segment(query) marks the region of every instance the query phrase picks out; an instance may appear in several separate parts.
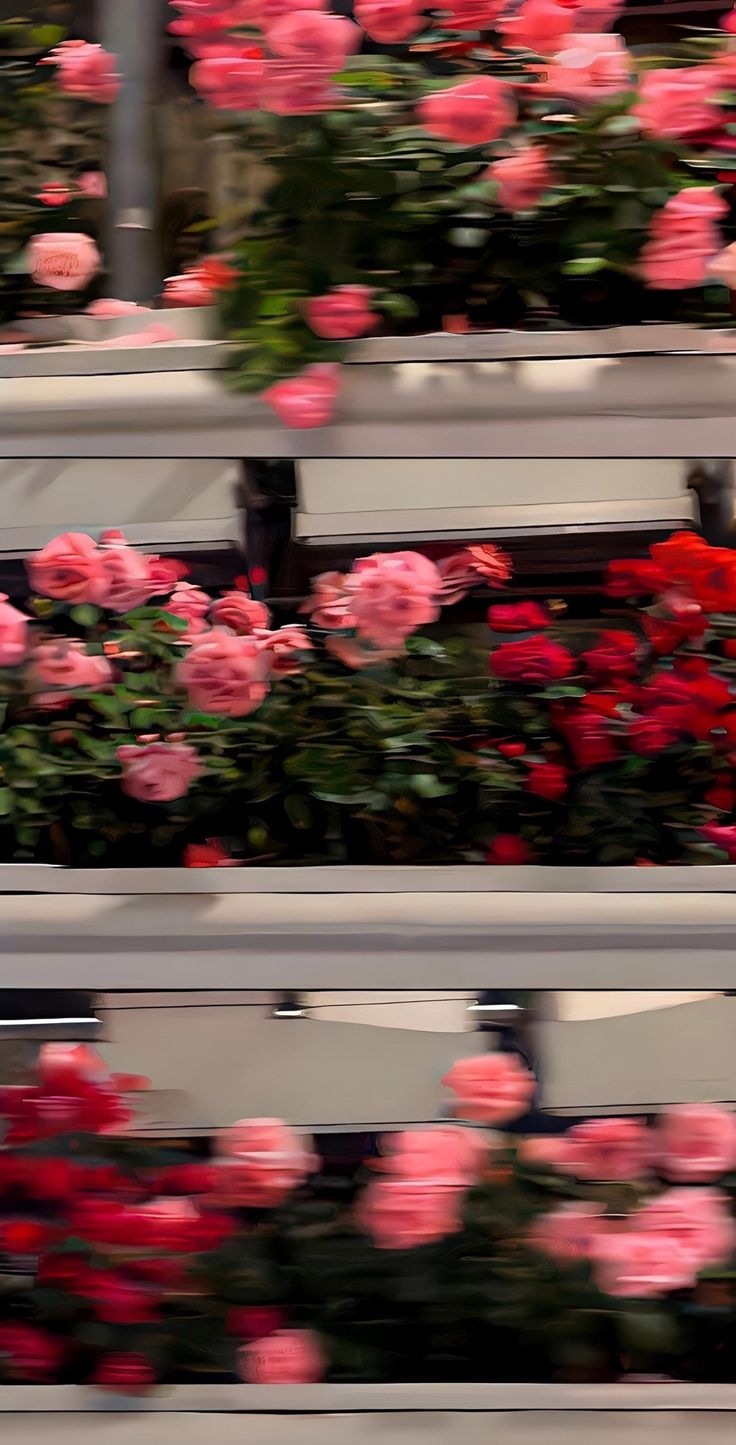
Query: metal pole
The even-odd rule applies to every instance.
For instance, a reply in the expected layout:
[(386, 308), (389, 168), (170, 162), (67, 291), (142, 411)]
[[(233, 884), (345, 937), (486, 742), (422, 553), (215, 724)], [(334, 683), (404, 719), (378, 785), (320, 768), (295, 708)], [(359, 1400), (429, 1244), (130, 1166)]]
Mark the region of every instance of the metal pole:
[(156, 0), (100, 0), (100, 42), (115, 56), (122, 79), (118, 96), (110, 111), (107, 168), (109, 196), (109, 228), (107, 248), (111, 293), (118, 298), (138, 302), (148, 301), (160, 291), (161, 280), (156, 233), (158, 184), (154, 139), (154, 108), (156, 80), (159, 72), (164, 30), (163, 8)]

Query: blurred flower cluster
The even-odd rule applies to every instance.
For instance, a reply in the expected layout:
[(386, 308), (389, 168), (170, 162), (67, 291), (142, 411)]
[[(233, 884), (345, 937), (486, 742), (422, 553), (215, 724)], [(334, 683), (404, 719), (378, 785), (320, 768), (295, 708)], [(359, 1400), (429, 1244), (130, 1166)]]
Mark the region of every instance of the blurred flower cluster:
[(725, 1350), (735, 1306), (722, 1310), (736, 1255), (736, 1117), (712, 1105), (677, 1106), (648, 1126), (634, 1119), (596, 1118), (554, 1138), (509, 1137), (498, 1131), (528, 1114), (536, 1082), (516, 1054), (492, 1053), (459, 1060), (444, 1078), (457, 1121), (388, 1135), (381, 1156), (341, 1181), (323, 1174), (311, 1141), (277, 1119), (243, 1119), (217, 1136), (206, 1161), (136, 1136), (125, 1098), (149, 1081), (109, 1074), (99, 1054), (87, 1047), (50, 1044), (41, 1047), (37, 1084), (2, 1090), (0, 1104), (7, 1128), (0, 1154), (0, 1245), (7, 1273), (0, 1309), (0, 1376), (11, 1382), (86, 1382), (118, 1393), (147, 1391), (161, 1383), (206, 1379), (276, 1385), (333, 1380), (500, 1379), (614, 1379), (633, 1369), (660, 1369), (709, 1381), (734, 1380), (734, 1357)]

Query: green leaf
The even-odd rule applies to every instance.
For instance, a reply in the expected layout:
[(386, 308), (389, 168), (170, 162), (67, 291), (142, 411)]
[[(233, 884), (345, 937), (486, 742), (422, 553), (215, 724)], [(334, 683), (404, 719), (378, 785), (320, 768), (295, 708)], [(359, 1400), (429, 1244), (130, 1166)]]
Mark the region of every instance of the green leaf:
[(13, 796), (11, 790), (6, 787), (0, 787), (0, 815), (6, 816), (12, 812), (13, 804)]
[(605, 258), (599, 257), (577, 257), (563, 263), (560, 270), (566, 274), (576, 276), (587, 276), (607, 268), (609, 264)]
[(102, 616), (102, 611), (97, 607), (87, 603), (76, 605), (70, 609), (70, 617), (79, 625), (85, 627), (90, 627), (95, 626)]

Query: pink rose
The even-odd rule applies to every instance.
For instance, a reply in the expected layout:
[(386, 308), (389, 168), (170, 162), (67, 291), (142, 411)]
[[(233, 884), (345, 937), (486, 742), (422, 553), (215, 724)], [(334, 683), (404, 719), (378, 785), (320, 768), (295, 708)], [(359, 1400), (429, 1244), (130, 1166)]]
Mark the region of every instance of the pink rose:
[(227, 591), (210, 606), (209, 612), (210, 620), (216, 625), (228, 628), (238, 635), (250, 635), (258, 629), (268, 628), (270, 620), (269, 609), (263, 603), (253, 599), (246, 592), (238, 590)]
[(252, 1384), (310, 1384), (323, 1379), (326, 1369), (326, 1361), (317, 1335), (313, 1331), (293, 1329), (280, 1331), (246, 1345), (238, 1352), (239, 1370), (242, 1379)]
[(539, 1215), (535, 1220), (529, 1232), (529, 1241), (536, 1250), (549, 1255), (557, 1261), (574, 1263), (590, 1258), (596, 1241), (609, 1227), (603, 1218), (604, 1206), (596, 1202), (585, 1203), (577, 1201), (560, 1204), (547, 1213)]
[(499, 588), (511, 577), (511, 558), (495, 544), (487, 543), (468, 546), (439, 561), (438, 568), (442, 581), (442, 604), (451, 604), (463, 599), (472, 588), (484, 585), (489, 588)]
[(513, 93), (508, 85), (494, 77), (482, 75), (428, 96), (420, 102), (417, 108), (417, 120), (430, 134), (466, 146), (474, 146), (495, 140), (515, 121), (516, 109)]
[(651, 1140), (647, 1129), (634, 1119), (605, 1117), (591, 1120), (575, 1125), (566, 1133), (556, 1166), (560, 1171), (578, 1178), (596, 1181), (627, 1181), (639, 1178), (648, 1165), (651, 1155)]
[(189, 79), (192, 86), (209, 104), (218, 109), (249, 111), (258, 109), (260, 104), (260, 87), (267, 71), (262, 52), (255, 47), (248, 47), (244, 54), (232, 54), (206, 57), (194, 64), (189, 73)]
[(263, 702), (269, 690), (270, 658), (255, 638), (234, 636), (217, 628), (195, 639), (190, 649), (178, 664), (176, 670), (176, 681), (185, 689), (192, 707), (219, 716), (242, 717), (254, 712)]
[(418, 1178), (391, 1178), (372, 1181), (363, 1192), (355, 1210), (356, 1222), (368, 1234), (378, 1249), (412, 1249), (434, 1242), (460, 1230), (462, 1226), (461, 1208), (465, 1190), (453, 1184)]
[(300, 611), (311, 615), (314, 623), (321, 628), (351, 628), (355, 626), (355, 620), (352, 613), (352, 594), (349, 588), (349, 579), (347, 574), (334, 572), (317, 575), (311, 582), (312, 595), (300, 604)]
[(178, 581), (166, 603), (165, 610), (187, 622), (187, 638), (204, 632), (207, 628), (206, 618), (213, 604), (209, 594), (202, 589), (184, 581)]
[(631, 84), (631, 58), (619, 34), (600, 34), (576, 34), (570, 38), (570, 43), (557, 53), (548, 68), (543, 84), (545, 92), (576, 100), (594, 102), (627, 90)]
[(697, 1188), (673, 1188), (656, 1197), (631, 1217), (632, 1227), (646, 1231), (662, 1231), (679, 1247), (683, 1247), (690, 1253), (695, 1270), (726, 1265), (730, 1259), (736, 1243), (736, 1223), (731, 1216), (727, 1196), (717, 1191)]
[(536, 1087), (535, 1077), (523, 1064), (517, 1055), (497, 1052), (491, 1052), (477, 1056), (457, 1060), (441, 1082), (458, 1096), (458, 1102), (454, 1109), (462, 1118), (490, 1125), (502, 1125), (520, 1117), (528, 1112)]
[(326, 66), (335, 72), (343, 68), (347, 55), (356, 52), (361, 40), (361, 30), (351, 21), (343, 17), (318, 11), (297, 9), (281, 16), (269, 26), (267, 36), (269, 47), (278, 57)]
[(708, 275), (713, 279), (719, 281), (731, 290), (736, 290), (736, 243), (732, 243), (717, 254), (707, 266)]
[(433, 24), (441, 30), (483, 31), (495, 28), (495, 22), (504, 8), (504, 0), (449, 0), (441, 6), (441, 14), (434, 19)]
[(331, 65), (304, 64), (285, 60), (269, 60), (266, 65), (264, 77), (259, 92), (259, 105), (264, 111), (278, 115), (321, 114), (335, 107), (341, 100), (340, 94), (332, 84), (333, 69)]
[(149, 565), (150, 559), (127, 546), (122, 535), (112, 533), (102, 538), (103, 545), (100, 550), (100, 557), (106, 582), (104, 605), (114, 612), (123, 613), (139, 607), (146, 603), (153, 594), (154, 588)]
[(217, 1194), (219, 1198), (239, 1207), (273, 1208), (281, 1203), (319, 1167), (319, 1161), (312, 1148), (311, 1141), (298, 1135), (279, 1119), (245, 1119), (220, 1132), (217, 1138), (218, 1174)]
[(652, 70), (643, 75), (639, 87), (639, 97), (632, 110), (646, 133), (659, 139), (682, 139), (707, 135), (723, 121), (723, 114), (713, 103), (714, 92), (724, 87), (718, 85), (716, 71), (706, 66), (694, 66), (689, 68)]
[(382, 44), (392, 44), (406, 40), (414, 36), (423, 24), (423, 19), (421, 7), (422, 0), (355, 0), (353, 13), (357, 22), (371, 39)]
[(648, 239), (640, 252), (639, 268), (645, 283), (652, 289), (686, 289), (702, 285), (706, 281), (711, 264), (722, 247), (715, 221), (727, 210), (725, 202), (711, 187), (694, 187), (673, 196), (653, 218)]
[(135, 303), (113, 298), (101, 298), (90, 303), (86, 308), (86, 313), (101, 319), (113, 319), (136, 312), (141, 308)]
[(572, 0), (572, 9), (574, 13), (574, 26), (575, 30), (587, 32), (600, 32), (609, 28), (614, 24), (625, 5), (625, 0)]
[(695, 1281), (696, 1272), (690, 1252), (664, 1231), (628, 1231), (603, 1233), (593, 1243), (595, 1281), (601, 1291), (615, 1297), (655, 1298), (672, 1291), (692, 1287)]
[(103, 171), (85, 171), (78, 176), (76, 184), (81, 193), (88, 198), (98, 200), (106, 199), (108, 194), (107, 180)]
[(498, 198), (500, 205), (511, 211), (533, 210), (553, 181), (548, 161), (548, 150), (542, 145), (526, 145), (493, 163), (483, 175), (482, 179), (495, 181), (498, 185)]
[(438, 597), (441, 589), (441, 579), (436, 565), (419, 553), (403, 551), (392, 553), (378, 553), (357, 561), (349, 580), (349, 587), (352, 594), (351, 610), (359, 641), (366, 641), (382, 648), (401, 646), (406, 637), (419, 627), (436, 620), (439, 615)]
[(305, 429), (325, 426), (332, 420), (335, 404), (339, 390), (338, 367), (328, 364), (312, 364), (297, 376), (275, 383), (262, 394), (262, 399), (270, 405), (283, 425), (298, 429)]
[(116, 59), (100, 45), (88, 43), (82, 40), (71, 39), (63, 41), (39, 63), (57, 65), (56, 82), (61, 91), (73, 97), (102, 104), (110, 104), (115, 100), (119, 90), (120, 78), (115, 69)]
[(517, 12), (499, 21), (495, 27), (503, 36), (507, 46), (526, 50), (544, 56), (552, 54), (573, 28), (573, 20), (569, 7), (560, 0), (525, 0)]
[(112, 680), (112, 670), (109, 660), (101, 655), (90, 656), (86, 653), (83, 643), (60, 639), (41, 643), (33, 652), (32, 665), (34, 682), (47, 686), (66, 688), (87, 688), (98, 689), (107, 686)]
[(83, 290), (99, 268), (100, 254), (94, 241), (83, 233), (37, 233), (31, 238), (28, 255), (29, 272), (37, 284), (61, 291)]
[(313, 650), (313, 644), (304, 629), (296, 624), (286, 624), (273, 631), (258, 627), (254, 630), (254, 634), (264, 650), (269, 654), (272, 672), (275, 677), (281, 677), (297, 675), (303, 670), (303, 662), (300, 654)]
[(709, 1183), (726, 1173), (736, 1165), (736, 1117), (716, 1105), (685, 1104), (673, 1108), (662, 1115), (654, 1132), (655, 1145), (659, 1167), (667, 1178), (681, 1183)]
[(561, 1172), (568, 1172), (567, 1166), (574, 1152), (567, 1143), (566, 1136), (531, 1136), (520, 1142), (517, 1156), (520, 1164), (535, 1171), (539, 1170), (546, 1171), (551, 1169)]
[(347, 285), (333, 288), (328, 294), (310, 300), (306, 307), (306, 319), (311, 329), (318, 337), (329, 340), (355, 339), (374, 329), (380, 319), (379, 314), (370, 309), (369, 303), (373, 294), (373, 288), (359, 285)]
[(26, 634), (28, 618), (10, 603), (7, 594), (0, 592), (0, 666), (15, 666), (23, 660), (26, 650)]
[(488, 1160), (489, 1148), (487, 1141), (474, 1130), (451, 1125), (404, 1131), (386, 1136), (382, 1142), (386, 1157), (373, 1162), (373, 1167), (388, 1173), (393, 1177), (409, 1180), (421, 1179), (441, 1182), (448, 1185), (467, 1186), (475, 1182)]
[(189, 272), (165, 279), (162, 302), (165, 307), (196, 307), (213, 305), (214, 297), (212, 290), (197, 272), (196, 268), (192, 268)]
[(118, 748), (116, 754), (123, 767), (121, 789), (126, 795), (143, 802), (160, 803), (169, 802), (185, 796), (191, 784), (204, 770), (194, 747), (180, 742), (155, 741), (141, 745), (125, 745)]
[(72, 196), (71, 188), (63, 182), (45, 182), (35, 198), (46, 206), (55, 207), (68, 203)]

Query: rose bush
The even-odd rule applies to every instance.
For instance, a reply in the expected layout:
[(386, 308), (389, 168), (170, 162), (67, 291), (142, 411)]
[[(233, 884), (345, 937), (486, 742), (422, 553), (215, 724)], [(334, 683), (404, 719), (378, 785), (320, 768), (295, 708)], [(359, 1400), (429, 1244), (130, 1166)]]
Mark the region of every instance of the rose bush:
[[(245, 579), (217, 596), (186, 579), (183, 563), (136, 552), (119, 533), (60, 535), (27, 560), (32, 597), (0, 600), (0, 858), (89, 865), (97, 862), (222, 867), (251, 862), (466, 862), (506, 867), (533, 863), (726, 864), (736, 857), (736, 555), (683, 530), (650, 548), (650, 558), (616, 559), (609, 565), (598, 622), (570, 623), (560, 602), (493, 601), (511, 584), (510, 559), (491, 542), (437, 558), (405, 550), (359, 558), (351, 570), (317, 575), (297, 614), (276, 625), (266, 604), (250, 594)], [(463, 599), (475, 620), (470, 635), (448, 632), (446, 608)]]
[(233, 281), (221, 298), (225, 321), (233, 336), (234, 385), (260, 394), (287, 427), (322, 427), (331, 421), (339, 404), (339, 361), (348, 342), (381, 330), (437, 331), (453, 317), (455, 329), (671, 319), (711, 320), (730, 316), (727, 290), (733, 272), (724, 168), (732, 147), (734, 41), (732, 20), (672, 47), (672, 64), (629, 51), (614, 27), (621, 18), (622, 3), (584, 5), (553, 0), (495, 0), (424, 7), (412, 0), (358, 0), (352, 21), (331, 12), (327, 0), (286, 11), (282, 4), (233, 5), (230, 0), (196, 13), (185, 0), (171, 0), (178, 17), (171, 26), (192, 55), (191, 87), (239, 145), (264, 163), (264, 191), (232, 253)]
[[(138, 1135), (129, 1096), (149, 1081), (109, 1073), (101, 1057), (87, 1046), (41, 1045), (36, 1082), (0, 1092), (5, 1138), (0, 1153), (0, 1243), (5, 1271), (0, 1313), (0, 1379), (5, 1383), (82, 1383), (138, 1395), (164, 1383), (241, 1380), (256, 1385), (432, 1380), (614, 1380), (634, 1369), (704, 1382), (735, 1382), (733, 1281), (736, 1262), (736, 1115), (709, 1104), (672, 1112), (648, 1125), (636, 1119), (595, 1118), (551, 1139), (499, 1133), (506, 1124), (522, 1128), (530, 1107), (529, 1072), (514, 1055), (488, 1053), (458, 1060), (446, 1077), (446, 1087), (471, 1104), (475, 1127), (445, 1123), (389, 1134), (362, 1167), (325, 1171), (311, 1141), (279, 1119), (241, 1120), (214, 1140), (209, 1159), (198, 1163), (171, 1142), (155, 1144)], [(692, 1181), (670, 1184), (672, 1162), (697, 1160)], [(710, 1143), (691, 1147), (707, 1116)]]

